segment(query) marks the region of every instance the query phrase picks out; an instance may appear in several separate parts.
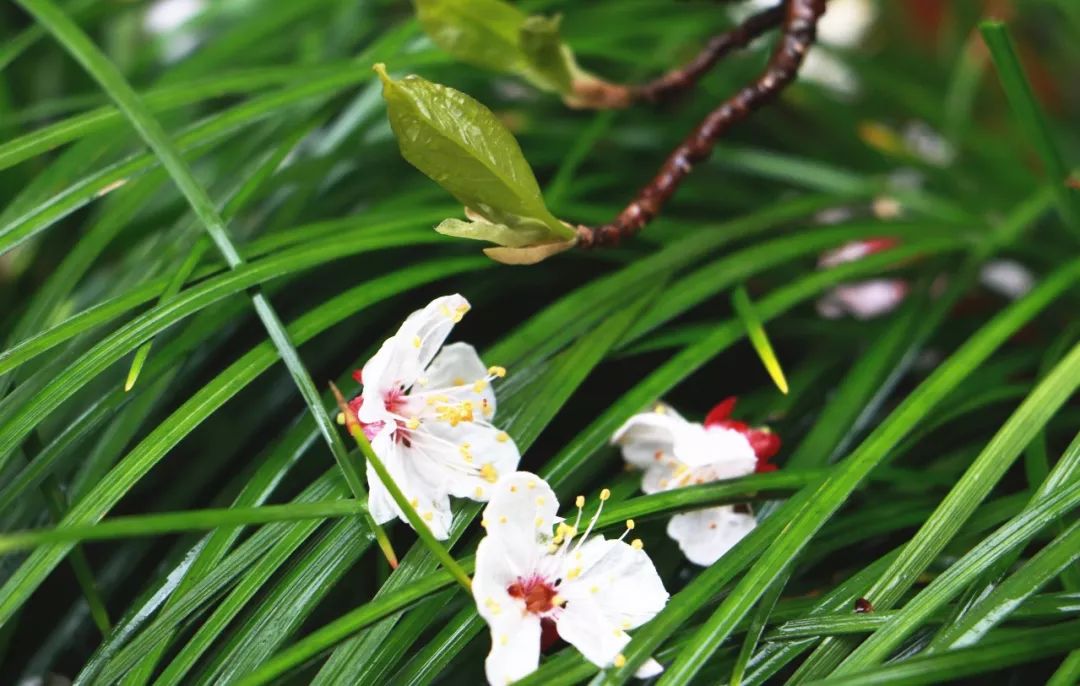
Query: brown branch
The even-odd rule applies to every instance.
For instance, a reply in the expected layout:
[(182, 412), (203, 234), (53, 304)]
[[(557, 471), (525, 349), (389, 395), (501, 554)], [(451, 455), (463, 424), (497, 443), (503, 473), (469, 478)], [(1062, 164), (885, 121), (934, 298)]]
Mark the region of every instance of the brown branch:
[(709, 158), (717, 139), (734, 125), (746, 118), (754, 111), (774, 98), (794, 80), (808, 50), (814, 42), (817, 22), (825, 10), (825, 0), (788, 0), (784, 6), (780, 40), (762, 74), (751, 84), (746, 86), (709, 114), (687, 138), (670, 154), (655, 177), (639, 192), (637, 196), (611, 223), (598, 227), (578, 226), (578, 244), (583, 248), (616, 245), (623, 239), (634, 235), (656, 216), (695, 164)]
[(590, 78), (577, 80), (573, 83), (574, 95), (565, 99), (568, 105), (584, 109), (623, 109), (636, 102), (661, 102), (693, 88), (700, 79), (720, 60), (733, 51), (744, 47), (769, 30), (781, 24), (784, 14), (782, 1), (777, 6), (754, 14), (738, 26), (723, 34), (713, 37), (699, 53), (690, 62), (643, 85), (629, 86)]
[(659, 102), (694, 87), (701, 77), (713, 67), (719, 60), (735, 50), (744, 48), (756, 38), (781, 24), (784, 14), (783, 2), (775, 7), (765, 10), (751, 16), (738, 26), (728, 32), (712, 38), (695, 58), (685, 65), (641, 86), (632, 87), (633, 99), (651, 102)]

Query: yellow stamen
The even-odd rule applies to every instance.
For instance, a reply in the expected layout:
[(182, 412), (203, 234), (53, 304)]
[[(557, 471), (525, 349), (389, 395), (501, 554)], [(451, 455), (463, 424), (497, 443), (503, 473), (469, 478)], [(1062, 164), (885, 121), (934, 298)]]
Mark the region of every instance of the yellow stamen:
[(479, 379), (473, 383), (473, 391), (478, 394), (483, 392), (487, 386), (487, 381), (483, 379)]
[(613, 665), (617, 668), (622, 668), (626, 663), (626, 658), (623, 654), (619, 653), (615, 657), (613, 661)]
[(413, 347), (418, 349), (422, 346), (422, 341), (420, 337), (418, 336), (414, 336), (412, 342)]
[(432, 521), (434, 516), (434, 512), (428, 511), (430, 512), (425, 512), (423, 515), (423, 519), (426, 521)]
[(496, 434), (496, 440), (501, 443), (506, 443), (509, 439), (509, 435), (505, 432), (501, 431)]
[(498, 474), (494, 467), (490, 463), (486, 463), (480, 468), (480, 476), (490, 483), (495, 483), (498, 478)]
[(604, 488), (600, 493), (599, 498), (602, 501), (606, 501), (610, 498), (611, 494), (610, 490), (608, 488)]
[(488, 374), (497, 378), (504, 378), (507, 372), (506, 368), (501, 366), (492, 366), (488, 368)]
[(499, 521), (500, 523), (504, 524), (508, 521), (506, 516), (504, 515), (502, 516), (500, 516)]
[(578, 509), (583, 508), (585, 504), (585, 497), (582, 495), (578, 495), (575, 500), (575, 504)]
[(634, 539), (631, 543), (631, 547), (636, 550), (642, 550), (644, 545), (642, 539)]
[(406, 421), (406, 427), (411, 430), (414, 430), (420, 427), (420, 420), (414, 417), (410, 418)]
[(336, 417), (336, 420), (339, 425), (345, 425), (346, 423), (346, 418), (344, 414), (345, 413), (339, 412)]
[(628, 530), (633, 530), (635, 527), (635, 523), (633, 519), (630, 519), (626, 520), (626, 526)]
[(484, 492), (482, 487), (478, 486), (475, 489), (474, 494), (477, 499), (479, 499), (483, 497)]

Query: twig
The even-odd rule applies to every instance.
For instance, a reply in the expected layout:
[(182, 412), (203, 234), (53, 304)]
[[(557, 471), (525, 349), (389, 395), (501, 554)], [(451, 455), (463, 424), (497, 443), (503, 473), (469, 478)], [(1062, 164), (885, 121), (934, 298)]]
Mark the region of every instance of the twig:
[(703, 75), (707, 72), (721, 59), (736, 49), (742, 48), (767, 31), (780, 25), (783, 18), (784, 3), (780, 1), (776, 6), (753, 15), (738, 26), (723, 34), (713, 37), (693, 60), (643, 85), (629, 86), (596, 79), (581, 79), (573, 82), (574, 96), (567, 100), (568, 104), (584, 109), (620, 109), (628, 107), (636, 102), (658, 103), (669, 99), (693, 88)]
[(702, 51), (691, 61), (685, 65), (641, 86), (633, 87), (634, 99), (652, 102), (658, 102), (690, 89), (721, 59), (735, 50), (745, 47), (759, 36), (781, 24), (784, 16), (784, 5), (780, 2), (778, 5), (755, 14), (733, 29), (710, 40)]
[(639, 192), (637, 196), (611, 223), (598, 227), (578, 226), (578, 244), (584, 248), (616, 245), (623, 239), (634, 235), (656, 216), (694, 164), (708, 158), (718, 138), (734, 125), (774, 98), (795, 78), (808, 50), (814, 42), (817, 22), (825, 10), (825, 0), (790, 0), (785, 4), (780, 40), (762, 74), (751, 84), (743, 88), (707, 116), (698, 126), (669, 156), (656, 176)]

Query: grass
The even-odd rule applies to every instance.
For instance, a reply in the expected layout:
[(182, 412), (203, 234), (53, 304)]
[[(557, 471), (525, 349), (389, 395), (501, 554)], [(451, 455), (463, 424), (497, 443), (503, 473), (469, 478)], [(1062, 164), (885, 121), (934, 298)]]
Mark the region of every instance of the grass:
[[(207, 3), (180, 32), (194, 36), (194, 51), (170, 58), (179, 33), (155, 35), (142, 25), (149, 4), (20, 0), (6, 8), (0, 62), (0, 544), (0, 683), (55, 673), (85, 684), (480, 683), (490, 638), (464, 585), (479, 536), (479, 504), (458, 500), (450, 539), (438, 547), (396, 522), (380, 530), (367, 517), (362, 450), (350, 449), (326, 383), (355, 394), (351, 375), (408, 314), (435, 296), (460, 291), (475, 307), (453, 336), (476, 343), (486, 361), (511, 370), (499, 389), (499, 423), (523, 449), (523, 467), (545, 477), (563, 500), (609, 487), (614, 494), (598, 525), (615, 530), (632, 517), (672, 596), (665, 610), (631, 635), (623, 668), (598, 669), (570, 647), (555, 648), (523, 684), (624, 684), (650, 655), (666, 666), (657, 684), (904, 684), (1021, 679), (1071, 685), (1080, 673), (1077, 615), (1080, 481), (1077, 195), (1065, 182), (1078, 166), (1077, 105), (1062, 74), (1076, 73), (1080, 50), (1067, 36), (1080, 18), (1067, 2), (1024, 3), (1005, 24), (958, 5), (935, 30), (898, 3), (873, 3), (879, 15), (861, 50), (832, 50), (862, 84), (857, 96), (842, 96), (805, 78), (735, 131), (692, 174), (658, 222), (617, 249), (566, 253), (531, 268), (500, 266), (430, 228), (461, 209), (399, 157), (369, 66), (376, 62), (457, 87), (490, 106), (516, 134), (557, 216), (596, 223), (613, 217), (693, 123), (759, 68), (767, 44), (725, 61), (680, 104), (598, 113), (578, 112), (509, 78), (455, 63), (425, 39), (403, 0)], [(664, 398), (695, 420), (726, 395), (740, 395), (737, 418), (773, 428), (784, 440), (775, 472), (644, 496), (607, 440), (624, 419)], [(563, 12), (562, 30), (584, 67), (613, 79), (640, 80), (682, 61), (730, 22), (716, 3), (574, 2), (522, 2), (529, 11)], [(760, 525), (715, 565), (691, 566), (663, 532), (669, 515), (707, 505), (753, 502)], [(897, 310), (874, 320), (822, 320), (813, 303), (836, 285), (885, 274), (906, 280), (910, 294)], [(986, 289), (979, 270), (1001, 257), (1023, 263), (1036, 286), (1015, 302)], [(815, 268), (818, 255), (849, 240), (894, 236), (900, 247), (828, 271)], [(909, 146), (912, 121), (938, 131), (952, 156), (936, 162)], [(820, 221), (839, 207), (850, 211), (838, 224)], [(859, 597), (874, 605), (867, 615), (852, 611)]]

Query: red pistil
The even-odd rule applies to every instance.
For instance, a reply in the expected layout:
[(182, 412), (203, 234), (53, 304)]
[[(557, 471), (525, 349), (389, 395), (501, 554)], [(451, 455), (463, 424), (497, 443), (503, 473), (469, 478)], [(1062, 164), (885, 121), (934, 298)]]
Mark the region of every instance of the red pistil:
[[(376, 422), (366, 423), (359, 419), (359, 412), (364, 402), (362, 395), (358, 395), (347, 402), (350, 411), (356, 416), (367, 439), (372, 440), (381, 430), (384, 424), (383, 422)], [(405, 392), (398, 386), (387, 392), (384, 398), (385, 407), (390, 412), (397, 414), (405, 404)], [(394, 436), (396, 441), (407, 446), (410, 445), (408, 429), (399, 419)], [(362, 384), (362, 370), (355, 370), (352, 377)]]
[(553, 586), (542, 578), (534, 576), (526, 579), (519, 579), (507, 588), (507, 592), (511, 597), (524, 599), (526, 611), (535, 614), (541, 614), (549, 612), (555, 607), (552, 601), (557, 594)]
[(542, 616), (555, 608), (553, 601), (557, 594), (555, 588), (541, 577), (535, 576), (524, 579), (519, 579), (506, 589), (510, 597), (523, 599), (525, 603), (525, 610), (530, 613), (541, 615), (540, 620), (541, 626), (540, 649), (543, 653), (553, 646), (560, 639), (555, 622), (551, 616)]
[(705, 427), (718, 426), (736, 431), (744, 436), (749, 441), (757, 459), (756, 472), (761, 473), (775, 471), (778, 467), (769, 463), (770, 459), (777, 454), (781, 446), (781, 438), (766, 427), (749, 427), (746, 423), (730, 418), (737, 401), (737, 397), (731, 396), (718, 403), (707, 415), (704, 422)]

